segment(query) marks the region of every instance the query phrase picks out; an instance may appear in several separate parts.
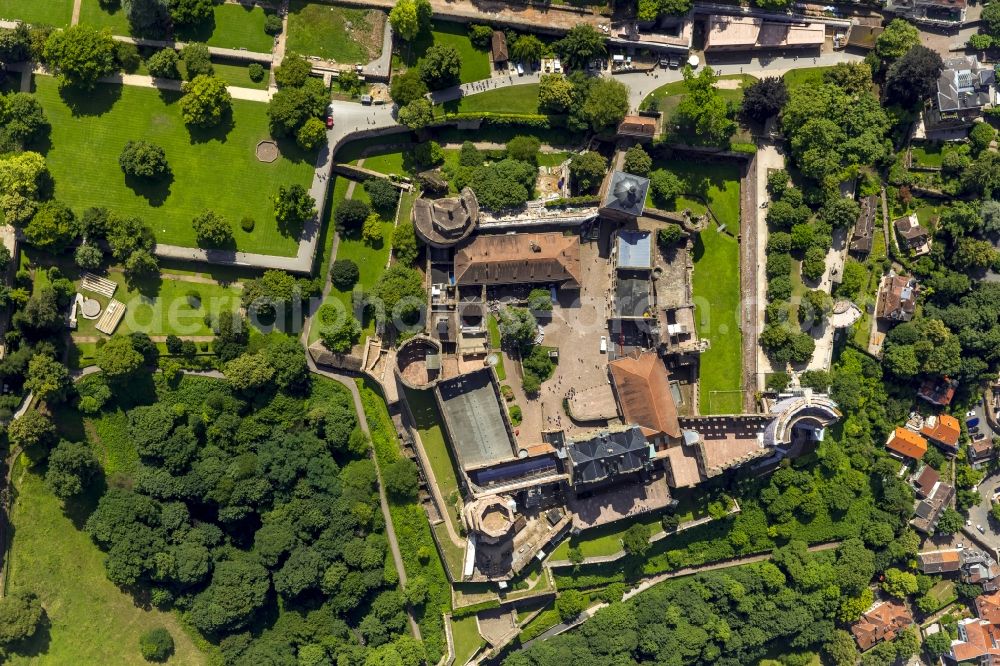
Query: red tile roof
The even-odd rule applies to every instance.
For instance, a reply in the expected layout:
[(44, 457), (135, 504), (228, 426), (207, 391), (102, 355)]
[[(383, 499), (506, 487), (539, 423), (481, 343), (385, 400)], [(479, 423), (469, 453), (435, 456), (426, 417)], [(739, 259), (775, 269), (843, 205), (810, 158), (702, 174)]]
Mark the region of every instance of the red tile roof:
[(890, 436), (886, 444), (887, 448), (904, 456), (919, 460), (927, 452), (927, 441), (920, 435), (912, 431), (902, 427), (897, 427)]
[(626, 423), (640, 426), (644, 435), (648, 438), (664, 434), (676, 439), (681, 437), (676, 407), (670, 388), (668, 373), (664, 364), (656, 352), (648, 351), (638, 355), (624, 357), (613, 361), (609, 364), (614, 386)]
[(893, 600), (881, 603), (862, 615), (862, 619), (853, 625), (851, 629), (862, 651), (868, 650), (881, 640), (891, 640), (903, 629), (913, 624), (913, 619), (906, 607), (898, 601)]
[(942, 445), (952, 449), (957, 449), (961, 430), (960, 424), (956, 418), (946, 413), (940, 415), (929, 417), (920, 432), (930, 439)]

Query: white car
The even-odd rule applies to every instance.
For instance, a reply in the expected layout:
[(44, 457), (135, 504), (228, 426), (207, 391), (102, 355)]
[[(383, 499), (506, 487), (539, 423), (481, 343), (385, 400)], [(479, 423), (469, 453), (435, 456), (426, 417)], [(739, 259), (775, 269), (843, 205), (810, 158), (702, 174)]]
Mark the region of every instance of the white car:
[(982, 525), (981, 524), (977, 524), (977, 530), (981, 532), (979, 533), (985, 534), (985, 531)]
[(602, 353), (606, 353), (607, 351), (607, 340), (606, 336), (601, 336), (600, 341), (600, 352)]
[(968, 418), (972, 418), (976, 416), (976, 412), (971, 410), (966, 413), (966, 417)]

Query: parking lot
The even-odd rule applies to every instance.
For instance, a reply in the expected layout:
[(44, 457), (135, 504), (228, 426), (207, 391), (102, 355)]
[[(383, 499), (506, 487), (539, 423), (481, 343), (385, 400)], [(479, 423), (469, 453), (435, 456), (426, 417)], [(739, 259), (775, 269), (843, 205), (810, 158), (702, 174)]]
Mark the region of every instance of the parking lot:
[[(985, 478), (979, 485), (978, 490), (981, 498), (980, 503), (969, 509), (968, 517), (971, 524), (964, 528), (967, 534), (976, 538), (992, 549), (994, 553), (1000, 552), (1000, 523), (992, 519), (990, 512), (992, 504), (992, 498), (1000, 489), (1000, 473), (994, 473)], [(980, 401), (972, 411), (979, 420), (978, 427), (980, 431), (990, 438), (998, 435), (991, 428), (987, 420), (983, 404)], [(982, 525), (985, 533), (980, 534), (975, 526)]]

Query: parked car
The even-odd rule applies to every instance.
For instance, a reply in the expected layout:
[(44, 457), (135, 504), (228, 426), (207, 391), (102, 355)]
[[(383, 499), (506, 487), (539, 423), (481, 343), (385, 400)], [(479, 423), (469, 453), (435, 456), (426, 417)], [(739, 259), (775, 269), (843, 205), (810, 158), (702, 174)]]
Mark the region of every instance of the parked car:
[(971, 410), (966, 413), (966, 417), (969, 418), (975, 417), (976, 415), (975, 411), (974, 411)]
[(979, 442), (985, 440), (987, 437), (985, 433), (976, 433), (972, 438), (974, 442)]
[(670, 62), (668, 58), (661, 58), (659, 62), (660, 67), (665, 69), (669, 67), (670, 66)]
[(978, 417), (967, 419), (966, 423), (967, 427), (971, 429), (977, 427), (981, 421)]
[(670, 57), (670, 67), (675, 69), (679, 67), (680, 63), (680, 57), (675, 55)]
[(977, 529), (980, 533), (985, 534), (985, 531), (982, 525), (981, 524), (977, 524)]
[(524, 69), (521, 63), (516, 64), (516, 69), (518, 76), (523, 76), (524, 74)]
[(601, 336), (600, 341), (600, 349), (601, 353), (606, 353), (607, 351), (607, 340), (606, 336)]

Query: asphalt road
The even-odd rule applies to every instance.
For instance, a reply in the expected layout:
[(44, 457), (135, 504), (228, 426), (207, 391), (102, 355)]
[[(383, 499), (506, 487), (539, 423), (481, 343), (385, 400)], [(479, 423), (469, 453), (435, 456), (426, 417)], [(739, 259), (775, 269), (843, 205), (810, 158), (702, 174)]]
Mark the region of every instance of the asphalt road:
[[(1000, 488), (1000, 473), (994, 473), (985, 478), (979, 485), (978, 491), (981, 498), (980, 503), (970, 508), (968, 515), (971, 525), (965, 528), (967, 532), (971, 531), (982, 541), (993, 548), (994, 552), (1000, 552), (1000, 524), (990, 516), (991, 499)], [(980, 421), (978, 428), (990, 438), (999, 435), (992, 430), (987, 422), (984, 405), (980, 401), (973, 410)], [(981, 534), (978, 532), (977, 525), (982, 525), (985, 532)]]

